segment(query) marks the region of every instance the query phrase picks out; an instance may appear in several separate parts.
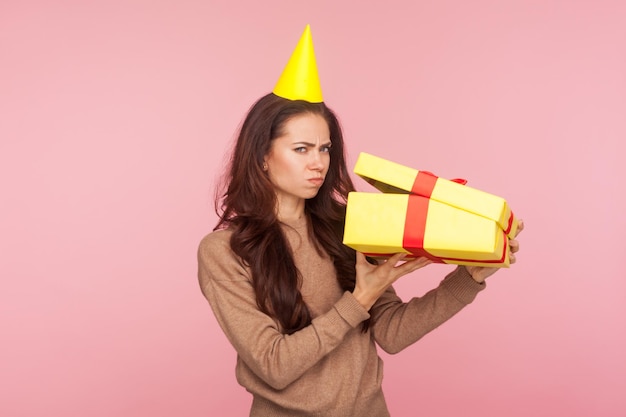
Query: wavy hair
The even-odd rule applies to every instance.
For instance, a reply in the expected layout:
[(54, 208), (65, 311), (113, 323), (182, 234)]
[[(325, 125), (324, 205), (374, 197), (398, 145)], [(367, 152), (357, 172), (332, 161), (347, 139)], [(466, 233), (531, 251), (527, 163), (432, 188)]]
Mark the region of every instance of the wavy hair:
[[(346, 166), (343, 136), (339, 122), (333, 111), (323, 103), (310, 103), (305, 101), (285, 99), (270, 93), (257, 101), (250, 109), (241, 127), (224, 177), (216, 195), (215, 206), (219, 220), (214, 230), (229, 228), (233, 232), (230, 242), (231, 248), (251, 270), (253, 286), (258, 306), (262, 311), (278, 320), (284, 333), (291, 334), (311, 323), (311, 315), (300, 292), (302, 278), (295, 264), (290, 247), (282, 231), (276, 213), (276, 196), (272, 183), (263, 168), (264, 157), (269, 153), (272, 141), (282, 134), (286, 123), (295, 116), (310, 113), (322, 116), (328, 124), (332, 144), (329, 170), (317, 195), (305, 201), (305, 213), (308, 217), (309, 231), (319, 252), (328, 254), (333, 262), (340, 287), (345, 291), (353, 291), (355, 284), (355, 251), (342, 244), (347, 194), (355, 189)], [(365, 322), (363, 329), (368, 329)]]

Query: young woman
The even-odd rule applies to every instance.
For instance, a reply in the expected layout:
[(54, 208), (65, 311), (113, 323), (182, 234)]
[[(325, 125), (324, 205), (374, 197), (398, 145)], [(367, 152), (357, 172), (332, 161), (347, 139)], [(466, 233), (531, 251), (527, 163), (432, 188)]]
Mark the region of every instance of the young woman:
[[(421, 297), (403, 303), (390, 285), (397, 279), (430, 263), (422, 258), (404, 262), (401, 253), (378, 265), (369, 263), (364, 256), (343, 245), (342, 238), (347, 194), (354, 189), (346, 166), (342, 133), (336, 117), (325, 104), (283, 98), (271, 93), (259, 100), (250, 110), (242, 126), (232, 155), (223, 193), (216, 202), (220, 219), (214, 231), (202, 240), (198, 252), (200, 285), (221, 327), (238, 354), (236, 373), (238, 382), (253, 395), (250, 416), (357, 416), (380, 417), (389, 415), (381, 387), (383, 364), (377, 353), (377, 345), (387, 352), (396, 353), (415, 342), (469, 304), (485, 286), (484, 280), (498, 269), (479, 267), (458, 267), (444, 278), (438, 287)], [(510, 240), (511, 253), (518, 252), (518, 241)]]

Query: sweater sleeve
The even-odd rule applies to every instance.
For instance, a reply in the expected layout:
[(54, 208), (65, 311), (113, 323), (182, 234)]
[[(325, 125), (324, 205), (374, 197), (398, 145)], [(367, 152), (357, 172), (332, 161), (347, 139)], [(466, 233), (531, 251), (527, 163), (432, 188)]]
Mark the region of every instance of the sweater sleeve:
[(198, 276), (201, 288), (211, 307), (220, 326), (240, 357), (255, 374), (275, 389), (282, 389), (298, 378), (341, 343), (347, 333), (356, 328), (361, 322), (370, 316), (349, 292), (345, 293), (328, 312), (315, 318), (310, 325), (290, 335), (283, 334), (274, 319), (259, 310), (248, 270), (231, 250), (228, 238), (228, 232), (221, 231), (212, 233), (203, 239), (198, 249)]
[(474, 300), (477, 294), (485, 288), (485, 283), (480, 284), (474, 281), (465, 267), (458, 267), (447, 275), (438, 287), (428, 292), (421, 297), (416, 297), (405, 303), (396, 295), (395, 290), (391, 287), (384, 293), (370, 310), (374, 323), (372, 330), (376, 341), (382, 349), (389, 353), (397, 353), (415, 342), (448, 320), (463, 308)]

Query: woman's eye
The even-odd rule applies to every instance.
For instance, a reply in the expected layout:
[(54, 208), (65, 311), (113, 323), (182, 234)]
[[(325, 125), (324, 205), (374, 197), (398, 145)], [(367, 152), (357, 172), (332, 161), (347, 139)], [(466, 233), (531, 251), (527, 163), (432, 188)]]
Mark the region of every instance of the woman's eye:
[(296, 153), (302, 153), (306, 152), (306, 147), (299, 147), (294, 149)]
[(330, 152), (331, 148), (331, 146), (325, 146), (321, 148), (321, 152), (328, 153)]

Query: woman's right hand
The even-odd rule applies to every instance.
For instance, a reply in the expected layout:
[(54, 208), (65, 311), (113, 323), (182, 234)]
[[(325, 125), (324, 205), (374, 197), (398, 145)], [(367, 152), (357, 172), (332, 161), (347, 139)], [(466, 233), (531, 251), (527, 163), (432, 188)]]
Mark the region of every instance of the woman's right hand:
[(401, 277), (425, 266), (433, 262), (427, 258), (421, 257), (404, 262), (401, 262), (407, 254), (403, 253), (395, 254), (385, 261), (377, 265), (373, 265), (368, 262), (364, 254), (357, 251), (356, 256), (356, 282), (353, 294), (359, 303), (368, 311), (376, 301), (387, 289), (391, 285)]

